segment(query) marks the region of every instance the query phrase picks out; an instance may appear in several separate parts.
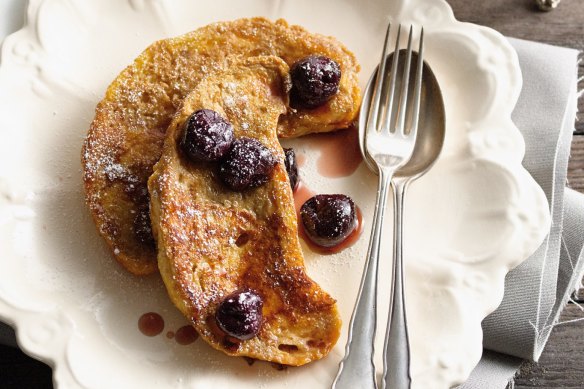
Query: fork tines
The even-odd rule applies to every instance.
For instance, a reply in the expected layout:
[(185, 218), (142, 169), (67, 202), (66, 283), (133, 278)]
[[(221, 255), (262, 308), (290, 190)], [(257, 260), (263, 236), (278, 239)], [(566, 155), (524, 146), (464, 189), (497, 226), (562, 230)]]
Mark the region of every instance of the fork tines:
[[(401, 31), (401, 25), (398, 26), (393, 54), (390, 53), (391, 22), (387, 28), (382, 55), (376, 78), (368, 119), (368, 128), (374, 128), (377, 132), (386, 131), (393, 133), (400, 133), (404, 135), (408, 133), (417, 131), (420, 102), (423, 61), (423, 45), (424, 31), (421, 27), (419, 38), (416, 72), (410, 71), (412, 59), (412, 44), (414, 32), (414, 26), (410, 27), (409, 35), (406, 52), (405, 64), (401, 64), (399, 52)], [(399, 67), (403, 67), (403, 75), (401, 85), (397, 85)], [(409, 90), (412, 75), (415, 83), (412, 97)], [(409, 113), (405, 108), (408, 104), (411, 108)], [(387, 65), (391, 56), (390, 70)], [(407, 99), (411, 99), (409, 105)], [(410, 120), (406, 121), (408, 115)]]

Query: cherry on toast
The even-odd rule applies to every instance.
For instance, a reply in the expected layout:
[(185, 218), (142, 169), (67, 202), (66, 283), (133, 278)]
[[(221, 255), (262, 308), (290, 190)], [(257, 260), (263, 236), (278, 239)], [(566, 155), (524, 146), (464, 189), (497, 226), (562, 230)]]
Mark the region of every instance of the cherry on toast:
[(154, 165), (160, 157), (167, 127), (186, 94), (196, 86), (205, 75), (226, 67), (231, 63), (250, 56), (273, 55), (281, 58), (289, 65), (306, 56), (316, 54), (330, 57), (340, 65), (342, 72), (339, 91), (330, 101), (318, 108), (291, 110), (279, 119), (278, 134), (282, 137), (294, 137), (309, 133), (329, 131), (347, 127), (355, 118), (360, 102), (360, 93), (357, 76), (359, 66), (353, 54), (334, 38), (310, 33), (298, 26), (290, 26), (283, 20), (272, 22), (262, 17), (210, 24), (185, 35), (156, 42), (146, 49), (132, 64), (122, 71), (107, 89), (104, 99), (99, 103), (82, 150), (83, 175), (87, 202), (98, 230), (109, 246), (118, 262), (135, 275), (146, 275), (157, 271), (155, 245), (152, 236), (148, 207), (149, 201), (146, 183)]
[[(321, 358), (329, 352), (339, 337), (341, 323), (335, 300), (318, 286), (305, 272), (304, 261), (297, 230), (297, 221), (292, 191), (284, 163), (284, 154), (277, 137), (278, 118), (286, 112), (288, 67), (279, 57), (250, 58), (223, 71), (205, 78), (185, 99), (169, 127), (161, 158), (148, 182), (151, 201), (151, 215), (158, 248), (158, 266), (172, 301), (210, 345), (230, 355), (243, 356), (290, 365), (301, 365)], [(201, 109), (215, 110), (232, 124), (236, 138), (249, 137), (256, 139), (269, 148), (278, 161), (270, 179), (261, 186), (240, 191), (231, 190), (219, 179), (217, 163), (192, 161), (184, 154), (180, 145), (182, 133), (190, 114)], [(263, 299), (263, 317), (258, 335), (247, 340), (234, 339), (220, 329), (215, 316), (217, 308), (223, 299), (235, 291), (252, 291)]]

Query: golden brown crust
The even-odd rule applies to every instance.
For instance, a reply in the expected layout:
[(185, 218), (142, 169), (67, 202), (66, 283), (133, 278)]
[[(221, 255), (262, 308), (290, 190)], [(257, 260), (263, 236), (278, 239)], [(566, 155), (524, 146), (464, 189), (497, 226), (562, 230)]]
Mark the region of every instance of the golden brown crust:
[[(205, 78), (185, 100), (169, 127), (161, 158), (148, 182), (151, 199), (152, 222), (157, 238), (159, 267), (171, 300), (193, 324), (204, 339), (214, 347), (230, 355), (244, 356), (291, 365), (301, 365), (325, 356), (338, 340), (341, 324), (335, 301), (307, 276), (297, 230), (297, 222), (292, 192), (284, 164), (284, 153), (278, 141), (276, 129), (279, 116), (286, 112), (284, 80), (288, 75), (288, 67), (281, 59), (272, 56), (251, 58), (222, 72)], [(209, 163), (193, 163), (184, 157), (178, 145), (184, 123), (193, 112), (203, 108), (215, 110), (232, 122), (236, 137), (244, 136), (256, 138), (270, 149), (280, 159), (271, 179), (260, 187), (240, 192), (229, 190), (217, 176), (217, 165)], [(257, 337), (241, 342), (227, 336), (216, 325), (214, 315), (217, 306), (223, 297), (237, 290), (255, 290), (264, 300), (262, 328)]]
[(118, 261), (132, 273), (140, 275), (156, 272), (156, 252), (154, 246), (138, 239), (134, 227), (136, 223), (147, 228), (140, 217), (148, 214), (148, 199), (145, 188), (147, 180), (160, 156), (165, 133), (174, 113), (187, 93), (193, 89), (205, 75), (226, 67), (230, 63), (249, 56), (276, 55), (289, 64), (312, 53), (330, 56), (340, 64), (342, 72), (340, 91), (330, 102), (316, 109), (293, 111), (281, 118), (278, 129), (279, 136), (290, 137), (347, 127), (354, 120), (360, 101), (357, 74), (359, 67), (353, 54), (333, 38), (309, 33), (299, 26), (290, 26), (282, 19), (274, 23), (262, 18), (253, 18), (213, 24), (179, 37), (155, 42), (115, 79), (106, 92), (105, 98), (99, 103), (82, 152), (86, 198), (99, 231), (113, 251)]

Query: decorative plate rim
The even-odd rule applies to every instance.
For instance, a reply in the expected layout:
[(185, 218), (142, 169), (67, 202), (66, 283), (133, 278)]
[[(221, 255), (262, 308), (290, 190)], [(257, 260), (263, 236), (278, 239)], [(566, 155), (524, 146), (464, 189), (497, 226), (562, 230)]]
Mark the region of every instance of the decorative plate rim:
[[(497, 281), (496, 285), (491, 285), (491, 296), (483, 301), (467, 324), (472, 325), (475, 338), (480, 335), (480, 321), (500, 304), (503, 296), (504, 278), (507, 272), (529, 256), (545, 238), (549, 224), (549, 209), (543, 192), (520, 164), (525, 152), (522, 135), (511, 120), (511, 114), (520, 94), (522, 81), (517, 54), (502, 35), (486, 27), (457, 21), (445, 0), (403, 0), (398, 4), (392, 5), (395, 18), (416, 23), (429, 17), (436, 18), (440, 21), (427, 27), (429, 31), (438, 30), (447, 35), (463, 37), (464, 44), (486, 45), (491, 49), (500, 50), (495, 58), (480, 59), (485, 72), (491, 71), (494, 78), (493, 85), (495, 91), (490, 106), (482, 111), (483, 116), (470, 123), (482, 127), (470, 135), (467, 147), (464, 151), (474, 161), (491, 165), (512, 177), (513, 184), (522, 185), (522, 196), (530, 196), (532, 210), (537, 211), (531, 226), (531, 239), (520, 252), (508, 247), (502, 247), (498, 257), (493, 260), (493, 276)], [(71, 339), (77, 329), (77, 322), (66, 314), (58, 301), (53, 301), (47, 306), (35, 301), (23, 300), (18, 296), (13, 296), (7, 286), (0, 283), (0, 318), (16, 328), (19, 346), (27, 353), (46, 362), (54, 368), (54, 384), (63, 387), (90, 385), (78, 377), (75, 371), (80, 368), (68, 357)], [(76, 12), (83, 12), (80, 0), (30, 0), (27, 10), (27, 19), (22, 29), (6, 37), (1, 47), (0, 66), (0, 85), (9, 85), (8, 77), (18, 64), (15, 59), (19, 55), (33, 55), (34, 51), (19, 53), (19, 42), (29, 43), (34, 46), (43, 47), (43, 38), (39, 31), (39, 16), (43, 7), (51, 3), (76, 8)], [(10, 182), (10, 176), (0, 169), (0, 233), (6, 237), (21, 233), (16, 226), (17, 221), (25, 221), (34, 216), (34, 209), (27, 206), (31, 195), (26, 189), (26, 184), (14, 186), (14, 181)], [(157, 13), (166, 5), (166, 0), (127, 0), (137, 13), (152, 5)], [(272, 18), (280, 15), (286, 7), (286, 2), (281, 0), (268, 7), (269, 2), (264, 5)], [(467, 364), (464, 371), (441, 378), (450, 385), (460, 382), (461, 377), (466, 377), (470, 372)], [(493, 145), (490, 136), (494, 128), (505, 135), (506, 143)], [(22, 248), (9, 246), (5, 258), (19, 258)], [(52, 70), (43, 68), (38, 62), (28, 70), (41, 73)], [(32, 85), (38, 95), (46, 92), (47, 85)], [(416, 4), (427, 5), (428, 15), (416, 11)], [(44, 333), (37, 334), (39, 338), (34, 340), (29, 334), (42, 327)], [(361, 78), (366, 80), (369, 71), (365, 65)], [(57, 79), (54, 88), (68, 88)], [(498, 258), (512, 252), (511, 259), (505, 261)], [(15, 142), (23, 145), (27, 134)], [(76, 90), (71, 96), (82, 94), (84, 90)], [(38, 321), (46, 321), (43, 326), (39, 325)], [(489, 49), (483, 54), (488, 57)], [(8, 146), (0, 147), (3, 152)], [(476, 352), (471, 358), (476, 358)]]

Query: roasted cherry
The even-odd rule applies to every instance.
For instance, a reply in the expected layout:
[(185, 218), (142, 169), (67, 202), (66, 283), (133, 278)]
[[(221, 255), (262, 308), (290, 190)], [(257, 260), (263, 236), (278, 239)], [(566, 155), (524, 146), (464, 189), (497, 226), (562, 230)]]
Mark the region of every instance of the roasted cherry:
[(229, 335), (241, 340), (247, 340), (252, 338), (258, 334), (260, 330), (262, 322), (262, 312), (263, 302), (260, 296), (251, 291), (238, 291), (227, 296), (218, 306), (215, 316), (219, 328)]
[(218, 113), (212, 110), (206, 109), (202, 109), (193, 113), (187, 121), (184, 130), (180, 143), (182, 149), (191, 160), (196, 161), (217, 161), (229, 150), (233, 142), (234, 134), (232, 125)]
[(337, 62), (327, 57), (323, 56), (312, 55), (302, 59), (295, 63), (291, 68), (290, 73), (292, 84), (292, 88), (290, 92), (291, 102), (293, 107), (304, 108), (315, 108), (325, 103), (334, 95), (338, 92), (341, 78), (341, 69)]
[(230, 189), (241, 191), (250, 188), (261, 186), (269, 180), (277, 163), (277, 160), (269, 149), (256, 139), (244, 137), (235, 140), (231, 148), (221, 163), (219, 173), (222, 180)]
[(291, 186), (293, 191), (295, 190), (298, 184), (298, 167), (296, 161), (295, 151), (291, 148), (284, 148), (285, 158), (284, 162)]
[(300, 211), (302, 223), (307, 236), (315, 243), (323, 247), (332, 247), (337, 245), (349, 236), (357, 226), (355, 207), (354, 203), (351, 198), (345, 195), (336, 194), (334, 195), (316, 195), (305, 202), (302, 206)]

